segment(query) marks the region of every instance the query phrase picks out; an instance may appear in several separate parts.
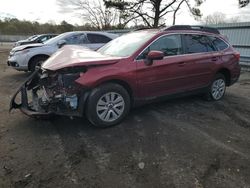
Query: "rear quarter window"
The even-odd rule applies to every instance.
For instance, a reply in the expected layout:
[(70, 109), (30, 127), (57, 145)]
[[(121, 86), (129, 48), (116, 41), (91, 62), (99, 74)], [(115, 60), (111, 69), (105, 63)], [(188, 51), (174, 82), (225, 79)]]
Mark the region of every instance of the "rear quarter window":
[(69, 44), (74, 44), (72, 45), (77, 44), (83, 44), (87, 43), (87, 42), (86, 38), (84, 34), (75, 34), (77, 35), (73, 35), (69, 37), (65, 38), (65, 39), (68, 45)]
[(220, 51), (224, 50), (224, 49), (228, 48), (228, 44), (222, 40), (216, 37), (209, 37), (215, 47)]
[(213, 45), (210, 40), (209, 40), (207, 36), (203, 35), (190, 34), (186, 34), (184, 35), (185, 45), (185, 50), (187, 54), (198, 53), (209, 52), (216, 51), (215, 47)]
[(103, 35), (97, 34), (87, 34), (87, 37), (91, 44), (92, 43), (107, 43), (112, 40), (110, 38)]

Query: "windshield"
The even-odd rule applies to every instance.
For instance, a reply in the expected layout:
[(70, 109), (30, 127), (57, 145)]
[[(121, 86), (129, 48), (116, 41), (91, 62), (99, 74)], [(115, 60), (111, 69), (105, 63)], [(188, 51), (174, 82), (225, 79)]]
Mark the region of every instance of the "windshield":
[(34, 36), (30, 36), (27, 40), (30, 40), (39, 36), (35, 35), (32, 35)]
[(38, 35), (30, 39), (30, 41), (34, 41), (40, 37), (42, 35)]
[(132, 33), (126, 34), (113, 40), (98, 50), (101, 54), (120, 57), (125, 57), (130, 56), (134, 53), (147, 41), (156, 34), (154, 33), (156, 32), (136, 32)]

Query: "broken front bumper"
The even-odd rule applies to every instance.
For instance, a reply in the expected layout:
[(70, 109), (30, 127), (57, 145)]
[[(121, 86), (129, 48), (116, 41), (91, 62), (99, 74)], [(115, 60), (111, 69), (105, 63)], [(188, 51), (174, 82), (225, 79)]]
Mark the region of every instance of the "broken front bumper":
[[(25, 114), (29, 116), (47, 116), (53, 114), (50, 112), (41, 112), (35, 111), (31, 108), (31, 104), (29, 104), (28, 100), (27, 89), (31, 86), (29, 85), (33, 83), (31, 82), (34, 78), (38, 76), (38, 74), (39, 70), (36, 70), (30, 75), (18, 89), (14, 94), (12, 98), (11, 98), (9, 111), (10, 113), (12, 109), (19, 109)], [(16, 99), (18, 94), (22, 95), (21, 96), (21, 100), (19, 104), (16, 102)]]
[[(10, 111), (14, 109), (18, 109), (21, 111), (25, 114), (32, 117), (46, 117), (54, 114), (58, 115), (75, 116), (82, 116), (83, 114), (85, 104), (89, 93), (85, 90), (80, 90), (79, 92), (81, 97), (79, 97), (78, 101), (78, 105), (77, 109), (71, 110), (67, 109), (67, 110), (63, 109), (59, 111), (47, 111), (40, 107), (37, 101), (39, 100), (37, 93), (39, 86), (40, 88), (39, 81), (40, 77), (39, 76), (40, 72), (39, 74), (40, 69), (32, 73), (17, 90), (14, 94), (12, 98), (11, 98), (9, 111), (12, 112)], [(16, 102), (17, 98), (20, 93), (20, 103)], [(28, 95), (30, 91), (31, 95)]]

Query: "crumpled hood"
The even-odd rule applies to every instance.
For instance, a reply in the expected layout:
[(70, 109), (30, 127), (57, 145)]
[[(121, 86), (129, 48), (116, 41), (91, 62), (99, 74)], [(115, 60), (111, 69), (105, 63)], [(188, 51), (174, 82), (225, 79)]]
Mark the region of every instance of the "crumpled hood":
[(42, 68), (45, 69), (54, 71), (57, 70), (69, 67), (82, 66), (105, 65), (117, 63), (121, 58), (122, 57), (113, 57), (105, 55), (103, 55), (97, 52), (84, 47), (73, 45), (66, 45), (51, 56), (48, 60), (43, 63)]
[(40, 43), (33, 43), (35, 44), (30, 44), (18, 46), (12, 49), (13, 52), (20, 51), (26, 49), (38, 47), (44, 46), (44, 44)]

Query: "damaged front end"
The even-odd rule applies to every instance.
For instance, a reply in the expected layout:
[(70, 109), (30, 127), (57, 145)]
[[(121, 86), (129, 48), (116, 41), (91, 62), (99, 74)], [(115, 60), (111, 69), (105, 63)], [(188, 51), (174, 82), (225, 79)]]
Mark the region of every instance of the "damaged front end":
[[(13, 109), (19, 109), (25, 114), (29, 116), (38, 117), (48, 116), (54, 114), (60, 115), (75, 116), (82, 116), (84, 108), (84, 105), (88, 95), (88, 89), (83, 87), (76, 82), (75, 81), (86, 71), (86, 67), (72, 67), (74, 68), (69, 68), (58, 71), (54, 71), (39, 69), (32, 73), (21, 86), (16, 92), (13, 96), (10, 103), (10, 111)], [(18, 103), (18, 96), (20, 97)]]

